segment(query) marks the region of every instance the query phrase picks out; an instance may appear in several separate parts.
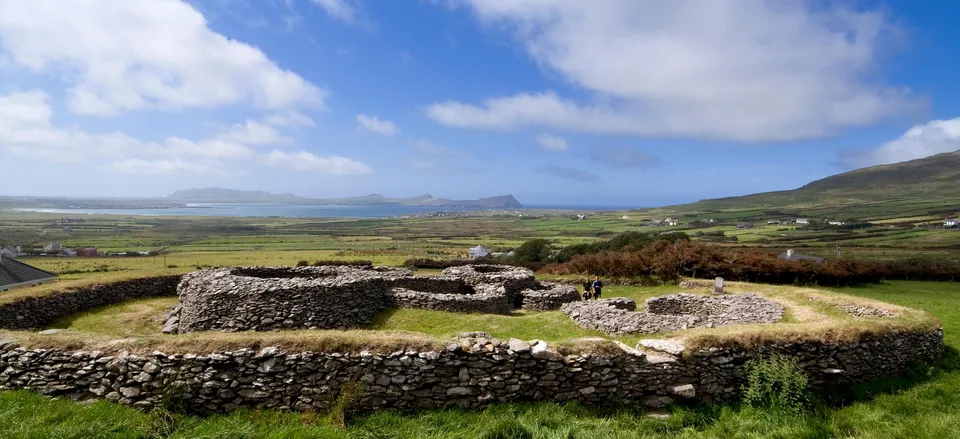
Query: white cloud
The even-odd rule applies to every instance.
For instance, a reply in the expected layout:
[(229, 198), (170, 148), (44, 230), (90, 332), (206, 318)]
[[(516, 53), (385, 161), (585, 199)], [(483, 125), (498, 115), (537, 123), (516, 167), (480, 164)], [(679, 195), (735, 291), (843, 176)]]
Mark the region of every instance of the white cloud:
[(537, 141), (540, 146), (545, 149), (558, 152), (566, 151), (568, 147), (567, 141), (562, 137), (557, 136), (546, 133), (542, 133), (537, 136)]
[(952, 152), (960, 150), (960, 118), (945, 120), (935, 120), (913, 127), (900, 137), (884, 144), (877, 149), (860, 154), (851, 154), (841, 160), (842, 164), (852, 167), (861, 167), (893, 163), (922, 158), (941, 153)]
[(206, 108), (244, 103), (267, 109), (284, 109), (301, 106), (322, 106), (325, 92), (291, 71), (281, 69), (256, 47), (228, 38), (211, 30), (202, 14), (185, 1), (153, 0), (78, 0), (66, 2), (54, 0), (0, 0), (0, 53), (6, 53), (14, 65), (39, 72), (52, 72), (69, 84), (68, 105), (73, 112), (91, 115), (109, 115), (125, 110), (152, 108)]
[(274, 126), (283, 127), (314, 126), (314, 120), (310, 117), (296, 111), (287, 111), (280, 113), (275, 113), (268, 115), (265, 119), (266, 123)]
[(304, 172), (317, 172), (327, 174), (345, 175), (368, 174), (373, 172), (371, 168), (364, 163), (340, 156), (332, 156), (320, 157), (306, 151), (293, 153), (275, 150), (267, 155), (267, 162), (270, 166)]
[(333, 18), (351, 25), (357, 21), (357, 9), (346, 0), (311, 0), (316, 4), (322, 8), (329, 15)]
[(593, 102), (581, 103), (565, 99), (551, 92), (525, 93), (487, 100), (482, 106), (453, 101), (433, 104), (426, 113), (438, 122), (452, 126), (503, 129), (535, 125), (562, 130), (652, 136), (674, 136), (746, 141), (791, 140), (829, 135), (847, 127), (870, 125), (893, 115), (918, 108), (909, 90), (871, 81), (880, 51), (887, 50), (886, 43), (897, 31), (879, 11), (855, 11), (841, 6), (816, 7), (799, 2), (773, 2), (757, 0), (710, 1), (610, 0), (599, 2), (572, 0), (463, 0), (490, 28), (509, 29), (539, 65), (593, 94)]
[(207, 174), (210, 173), (223, 174), (226, 172), (217, 167), (194, 163), (189, 163), (179, 159), (144, 160), (140, 159), (128, 159), (111, 163), (106, 169), (125, 173), (148, 174), (162, 174), (185, 173)]
[(249, 120), (242, 124), (236, 124), (230, 127), (228, 131), (220, 135), (218, 138), (225, 141), (257, 146), (291, 142), (292, 139), (282, 136), (272, 126)]
[(361, 114), (356, 115), (357, 124), (368, 131), (387, 136), (395, 136), (399, 130), (393, 122), (379, 119), (377, 116), (368, 116)]

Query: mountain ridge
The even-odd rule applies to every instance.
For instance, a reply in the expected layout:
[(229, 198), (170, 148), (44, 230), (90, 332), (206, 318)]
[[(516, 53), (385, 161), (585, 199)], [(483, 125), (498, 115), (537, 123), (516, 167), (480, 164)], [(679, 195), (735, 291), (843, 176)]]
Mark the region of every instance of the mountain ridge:
[(274, 194), (263, 191), (246, 191), (214, 187), (179, 190), (163, 198), (170, 200), (184, 202), (255, 203), (319, 204), (332, 205), (393, 205), (443, 207), (509, 208), (523, 208), (522, 204), (512, 195), (505, 195), (469, 200), (455, 200), (434, 197), (428, 194), (405, 198), (386, 197), (379, 194), (371, 194), (363, 196), (340, 198), (314, 198), (300, 197), (290, 193), (280, 194)]

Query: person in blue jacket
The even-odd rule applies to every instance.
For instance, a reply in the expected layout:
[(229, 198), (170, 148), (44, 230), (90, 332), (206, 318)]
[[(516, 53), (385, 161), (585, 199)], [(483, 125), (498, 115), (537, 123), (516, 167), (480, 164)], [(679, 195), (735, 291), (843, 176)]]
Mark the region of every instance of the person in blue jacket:
[(593, 293), (594, 299), (599, 299), (601, 296), (603, 284), (599, 277), (598, 276), (592, 284), (593, 288)]

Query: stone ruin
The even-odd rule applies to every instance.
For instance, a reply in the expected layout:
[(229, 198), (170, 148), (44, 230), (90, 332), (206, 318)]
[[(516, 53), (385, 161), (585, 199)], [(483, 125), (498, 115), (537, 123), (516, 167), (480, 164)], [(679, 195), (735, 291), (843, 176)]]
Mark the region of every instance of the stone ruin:
[(708, 296), (692, 294), (682, 294), (668, 295), (646, 299), (645, 311), (638, 313), (635, 301), (625, 298), (619, 298), (569, 303), (562, 306), (561, 310), (572, 318), (579, 326), (615, 335), (652, 333), (687, 329), (697, 327), (712, 327), (725, 325), (757, 323), (772, 323), (782, 320), (785, 311), (783, 306), (753, 293), (725, 296)]
[(203, 330), (237, 331), (248, 330), (317, 329), (344, 329), (361, 327), (386, 308), (414, 308), (453, 312), (507, 314), (518, 308), (536, 311), (556, 310), (565, 303), (580, 299), (574, 287), (537, 282), (532, 271), (517, 267), (494, 265), (470, 265), (445, 269), (440, 276), (416, 276), (410, 270), (377, 267), (326, 266), (314, 267), (259, 267), (221, 268), (196, 272), (184, 275), (177, 289), (179, 300), (162, 329), (167, 333), (184, 333)]

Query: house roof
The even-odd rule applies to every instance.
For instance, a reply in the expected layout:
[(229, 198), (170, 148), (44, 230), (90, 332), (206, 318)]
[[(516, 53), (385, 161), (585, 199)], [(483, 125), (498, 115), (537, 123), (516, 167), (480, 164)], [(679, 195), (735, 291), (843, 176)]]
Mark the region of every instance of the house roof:
[(806, 260), (811, 260), (817, 262), (826, 262), (825, 258), (818, 257), (805, 255), (797, 253), (793, 253), (792, 255), (788, 256), (787, 252), (782, 252), (777, 258), (791, 261)]
[(0, 255), (0, 288), (25, 283), (54, 279), (58, 277), (56, 274), (37, 268), (11, 258), (9, 258), (4, 255)]
[(470, 248), (469, 252), (471, 255), (483, 257), (481, 256), (486, 256), (490, 255), (486, 248), (481, 245), (472, 248)]

